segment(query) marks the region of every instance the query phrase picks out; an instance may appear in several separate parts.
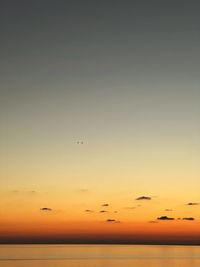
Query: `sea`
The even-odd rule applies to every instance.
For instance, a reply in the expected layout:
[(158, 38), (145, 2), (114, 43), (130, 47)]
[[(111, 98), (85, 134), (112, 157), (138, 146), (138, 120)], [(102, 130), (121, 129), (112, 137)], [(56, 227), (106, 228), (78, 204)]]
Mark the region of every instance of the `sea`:
[(0, 245), (0, 267), (200, 267), (200, 246), (181, 246), (137, 245)]

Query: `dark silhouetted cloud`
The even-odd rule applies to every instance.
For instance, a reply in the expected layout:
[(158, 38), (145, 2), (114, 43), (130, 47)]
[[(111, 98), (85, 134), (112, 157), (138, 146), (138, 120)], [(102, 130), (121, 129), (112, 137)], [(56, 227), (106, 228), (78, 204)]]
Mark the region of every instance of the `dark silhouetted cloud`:
[(199, 203), (194, 202), (190, 202), (185, 205), (191, 206), (195, 205), (199, 205)]
[(196, 219), (192, 217), (184, 217), (186, 218), (182, 218), (182, 220), (187, 220), (192, 221)]
[(44, 207), (39, 209), (42, 211), (52, 211), (52, 209), (50, 208)]
[(104, 210), (102, 210), (98, 212), (102, 213), (107, 213), (109, 211)]
[(113, 219), (107, 219), (106, 222), (111, 223), (120, 223), (120, 221)]
[(167, 216), (160, 216), (162, 217), (158, 217), (157, 220), (173, 220), (175, 219)]
[(87, 209), (84, 211), (90, 213), (95, 212), (93, 210)]
[(151, 200), (151, 197), (147, 196), (142, 196), (135, 199), (136, 200)]
[(110, 205), (107, 203), (101, 205), (104, 207), (108, 207)]
[(165, 209), (165, 211), (174, 211), (171, 209)]

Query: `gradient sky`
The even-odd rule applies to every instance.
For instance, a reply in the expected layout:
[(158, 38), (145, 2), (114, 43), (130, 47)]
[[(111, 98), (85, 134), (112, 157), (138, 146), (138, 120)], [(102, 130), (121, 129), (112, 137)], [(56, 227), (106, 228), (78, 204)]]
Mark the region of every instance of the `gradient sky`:
[[(183, 0), (94, 1), (30, 0), (7, 0), (1, 1), (0, 12), (0, 66), (1, 70), (0, 91), (0, 242), (16, 242), (22, 240), (33, 242), (107, 242), (143, 242), (200, 243), (200, 205), (185, 205), (190, 202), (200, 203), (200, 163), (200, 86), (200, 19), (199, 14), (200, 2), (196, 0), (187, 1)], [(195, 221), (156, 221), (161, 215), (176, 218), (195, 217)], [(151, 196), (151, 200), (136, 201), (139, 196)], [(107, 223), (106, 219), (113, 219), (122, 223)], [(40, 211), (44, 207), (52, 208), (52, 211)], [(109, 203), (109, 207), (102, 207), (102, 203)], [(87, 208), (95, 212), (84, 212)], [(98, 213), (106, 209), (109, 213)], [(174, 210), (165, 212), (165, 208)], [(148, 223), (154, 220), (159, 223)]]

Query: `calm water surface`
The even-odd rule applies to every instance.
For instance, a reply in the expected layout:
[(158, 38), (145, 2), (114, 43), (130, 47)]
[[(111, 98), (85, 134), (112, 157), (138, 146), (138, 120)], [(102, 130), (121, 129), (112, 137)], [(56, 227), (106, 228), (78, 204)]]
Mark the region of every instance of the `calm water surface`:
[(0, 245), (0, 266), (3, 267), (68, 267), (143, 267), (200, 267), (200, 247), (196, 246), (163, 246), (121, 245)]

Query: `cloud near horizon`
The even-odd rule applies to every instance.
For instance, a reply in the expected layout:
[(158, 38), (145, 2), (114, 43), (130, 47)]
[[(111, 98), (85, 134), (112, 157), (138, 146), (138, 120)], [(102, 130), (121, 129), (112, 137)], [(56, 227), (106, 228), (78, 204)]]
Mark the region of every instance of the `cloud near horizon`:
[(52, 209), (50, 208), (44, 207), (39, 209), (42, 211), (52, 211)]
[(95, 212), (93, 210), (87, 209), (86, 208), (85, 212), (91, 213)]
[(174, 220), (176, 219), (171, 217), (165, 216), (160, 216), (162, 217), (158, 217), (157, 220)]
[(191, 206), (195, 205), (199, 205), (199, 203), (194, 202), (190, 202), (185, 205)]
[(192, 221), (196, 219), (192, 217), (184, 217), (186, 218), (182, 218), (182, 220), (187, 220)]
[(109, 223), (122, 223), (120, 221), (113, 219), (107, 219), (106, 222)]
[(138, 197), (134, 200), (139, 200), (137, 201), (142, 200), (151, 200), (152, 198), (148, 196), (140, 196), (142, 197)]

